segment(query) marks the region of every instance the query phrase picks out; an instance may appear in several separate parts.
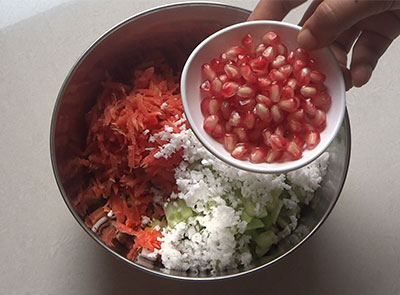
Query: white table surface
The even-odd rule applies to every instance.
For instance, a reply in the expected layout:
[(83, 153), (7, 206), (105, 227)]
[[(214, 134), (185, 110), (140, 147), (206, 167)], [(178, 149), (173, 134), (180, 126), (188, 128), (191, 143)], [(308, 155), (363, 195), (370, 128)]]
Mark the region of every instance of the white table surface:
[[(148, 294), (353, 294), (400, 294), (400, 160), (400, 100), (399, 96), (400, 40), (395, 41), (378, 65), (371, 82), (361, 89), (353, 89), (348, 93), (347, 100), (352, 132), (352, 151), (350, 167), (345, 187), (336, 206), (328, 219), (313, 237), (296, 252), (270, 268), (239, 279), (210, 283), (187, 283), (155, 277), (132, 268), (109, 255), (84, 232), (73, 218), (62, 200), (54, 179), (49, 159), (49, 130), (51, 114), (58, 91), (69, 69), (80, 54), (103, 32), (126, 17), (146, 9), (175, 1), (137, 0), (92, 1), (34, 0), (13, 1), (0, 0), (0, 198), (0, 294), (139, 294), (144, 291)], [(227, 3), (252, 9), (257, 1), (224, 1)], [(287, 17), (290, 22), (298, 22), (305, 7)]]

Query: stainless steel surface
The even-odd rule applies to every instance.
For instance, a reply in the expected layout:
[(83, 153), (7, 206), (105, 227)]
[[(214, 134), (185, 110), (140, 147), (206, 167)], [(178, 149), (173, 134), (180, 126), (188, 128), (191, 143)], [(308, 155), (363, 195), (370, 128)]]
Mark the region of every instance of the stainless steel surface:
[[(72, 163), (74, 157), (78, 155), (84, 146), (85, 130), (84, 115), (93, 104), (100, 84), (106, 71), (115, 73), (117, 67), (123, 65), (128, 68), (143, 60), (156, 56), (161, 52), (170, 60), (172, 66), (177, 70), (181, 70), (185, 60), (193, 48), (207, 36), (219, 29), (246, 19), (249, 12), (239, 8), (219, 4), (187, 3), (167, 6), (151, 10), (132, 17), (122, 22), (106, 33), (87, 50), (71, 70), (61, 89), (53, 113), (50, 138), (51, 157), (54, 173), (61, 193), (69, 209), (79, 223), (89, 235), (112, 254), (133, 266), (158, 275), (174, 278), (200, 280), (211, 280), (239, 276), (266, 267), (278, 261), (302, 244), (316, 230), (329, 214), (336, 202), (345, 181), (350, 158), (350, 128), (347, 114), (339, 134), (329, 148), (331, 155), (330, 168), (321, 188), (317, 193), (314, 209), (306, 212), (300, 222), (309, 228), (310, 232), (300, 237), (300, 240), (293, 244), (288, 238), (278, 250), (269, 257), (256, 262), (252, 268), (247, 270), (233, 270), (212, 276), (205, 274), (197, 275), (172, 271), (167, 272), (156, 268), (147, 268), (129, 261), (103, 244), (84, 224), (70, 204), (84, 180), (82, 171), (74, 170)], [(123, 79), (123, 73), (119, 73)]]

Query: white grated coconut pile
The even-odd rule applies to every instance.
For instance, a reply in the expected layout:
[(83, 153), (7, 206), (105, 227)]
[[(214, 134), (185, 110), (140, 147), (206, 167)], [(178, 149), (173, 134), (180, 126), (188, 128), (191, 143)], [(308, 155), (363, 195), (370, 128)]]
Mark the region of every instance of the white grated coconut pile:
[[(248, 266), (252, 260), (252, 254), (248, 251), (241, 251), (249, 242), (250, 237), (244, 234), (247, 223), (240, 218), (242, 212), (241, 199), (234, 193), (239, 190), (244, 198), (251, 198), (257, 204), (256, 211), (272, 200), (271, 191), (275, 189), (284, 189), (289, 190), (290, 186), (285, 182), (286, 178), (303, 189), (307, 194), (308, 202), (312, 197), (314, 192), (318, 187), (327, 170), (329, 154), (325, 153), (317, 160), (308, 166), (285, 175), (269, 175), (249, 173), (229, 166), (216, 158), (201, 145), (190, 129), (186, 129), (183, 118), (174, 123), (180, 128), (181, 132), (177, 134), (171, 133), (173, 127), (165, 126), (165, 130), (150, 136), (150, 141), (154, 142), (156, 138), (168, 141), (155, 156), (167, 158), (180, 148), (184, 149), (183, 160), (174, 172), (179, 193), (173, 193), (170, 197), (171, 201), (178, 198), (185, 200), (187, 206), (191, 208), (196, 214), (185, 222), (181, 222), (173, 227), (168, 226), (162, 230), (161, 249), (157, 251), (165, 268), (176, 270), (204, 271), (209, 269), (213, 272), (240, 266)], [(296, 229), (298, 220), (294, 217), (286, 228), (277, 234), (279, 240), (284, 238)], [(299, 201), (293, 193), (290, 199), (284, 200), (284, 206), (289, 209), (294, 208)]]

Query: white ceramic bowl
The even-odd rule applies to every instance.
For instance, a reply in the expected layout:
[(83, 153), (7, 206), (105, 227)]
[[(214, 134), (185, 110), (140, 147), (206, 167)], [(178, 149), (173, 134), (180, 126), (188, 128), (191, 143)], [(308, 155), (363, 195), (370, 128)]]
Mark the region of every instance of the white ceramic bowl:
[(222, 145), (203, 130), (203, 117), (200, 106), (202, 98), (200, 91), (200, 86), (203, 81), (201, 70), (202, 65), (231, 47), (240, 44), (244, 35), (250, 33), (257, 44), (261, 42), (262, 35), (269, 31), (274, 31), (279, 35), (283, 43), (291, 50), (299, 47), (296, 40), (300, 27), (292, 24), (274, 21), (250, 21), (236, 24), (225, 28), (208, 37), (196, 47), (189, 57), (184, 67), (181, 78), (181, 92), (184, 111), (191, 128), (197, 137), (208, 150), (223, 161), (231, 165), (244, 170), (261, 173), (276, 173), (289, 171), (297, 169), (311, 162), (324, 152), (335, 137), (341, 126), (345, 112), (345, 84), (337, 61), (330, 48), (324, 48), (313, 51), (309, 54), (318, 62), (320, 71), (326, 75), (325, 84), (332, 99), (332, 105), (327, 114), (327, 121), (326, 128), (320, 133), (321, 141), (313, 150), (305, 150), (301, 159), (293, 161), (278, 163), (263, 163), (257, 164), (233, 158)]

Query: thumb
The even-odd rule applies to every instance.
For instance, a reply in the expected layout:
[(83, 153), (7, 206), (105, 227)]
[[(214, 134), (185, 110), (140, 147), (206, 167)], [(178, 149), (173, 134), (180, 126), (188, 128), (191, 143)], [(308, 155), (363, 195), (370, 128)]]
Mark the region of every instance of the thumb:
[(298, 36), (297, 42), (306, 49), (310, 50), (326, 46), (330, 44), (342, 33), (366, 17), (377, 14), (390, 9), (397, 5), (392, 2), (399, 4), (400, 2), (394, 1), (376, 1), (360, 0), (356, 1), (342, 0), (323, 0), (318, 6), (310, 17), (308, 18)]

